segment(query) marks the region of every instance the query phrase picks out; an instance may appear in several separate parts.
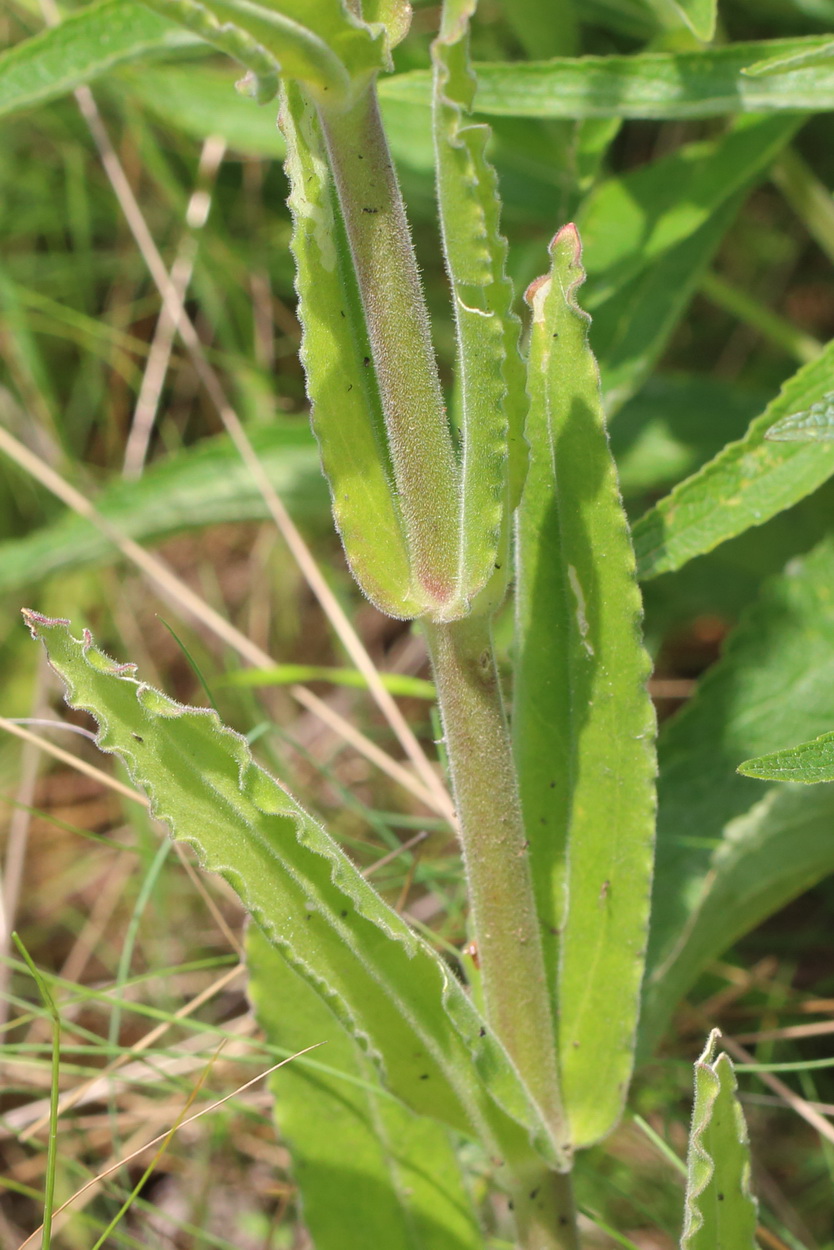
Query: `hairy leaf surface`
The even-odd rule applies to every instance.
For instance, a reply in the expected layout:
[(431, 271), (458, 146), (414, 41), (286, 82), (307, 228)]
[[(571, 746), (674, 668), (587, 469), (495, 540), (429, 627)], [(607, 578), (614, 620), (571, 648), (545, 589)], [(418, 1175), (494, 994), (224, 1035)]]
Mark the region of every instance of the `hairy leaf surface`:
[(688, 1152), (684, 1226), (680, 1250), (756, 1250), (757, 1207), (750, 1190), (750, 1152), (744, 1116), (736, 1094), (736, 1082), (732, 1062), (724, 1051), (715, 1058), (715, 1047), (720, 1032), (713, 1030), (704, 1051), (695, 1065), (695, 1097)]
[(99, 748), (121, 756), (134, 782), (149, 793), (153, 814), (196, 850), (204, 866), (228, 879), (257, 923), (378, 1064), (389, 1089), (417, 1113), (431, 1116), (460, 1132), (475, 1132), (501, 1153), (529, 1154), (529, 1132), (548, 1150), (538, 1117), (514, 1068), (445, 964), (372, 889), (347, 857), (277, 781), (255, 764), (244, 738), (222, 725), (214, 710), (184, 706), (133, 678), (134, 665), (119, 665), (94, 648), (88, 631), (80, 641), (71, 636), (67, 622), (25, 613), (32, 635), (45, 643), (51, 664), (66, 683), (68, 702), (97, 718)]
[(302, 1216), (317, 1250), (366, 1250), (370, 1245), (392, 1250), (480, 1250), (483, 1242), (448, 1131), (434, 1121), (414, 1114), (384, 1091), (371, 1062), (327, 1005), (253, 925), (247, 936), (249, 991), (259, 1023), (269, 1043), (291, 1053), (322, 1040), (325, 1045), (274, 1073), (269, 1080), (280, 1137), (290, 1146), (294, 1177), (300, 1191)]
[(513, 287), (505, 272), (507, 245), (499, 230), (500, 204), (495, 171), (484, 156), (489, 130), (468, 121), (475, 83), (468, 65), (468, 23), (477, 0), (456, 0), (445, 5), (441, 32), (432, 49), (435, 66), (433, 110), (438, 200), (445, 259), (451, 285), (456, 329), (462, 471), (461, 494), (462, 515), (459, 569), (459, 594), (471, 601), (498, 572), (487, 598), (502, 599), (509, 572), (509, 514), (518, 501), (526, 465), (523, 425), (526, 412), (524, 370), (519, 351), (520, 322), (512, 311)]
[(619, 1118), (630, 1074), (648, 922), (654, 818), (654, 713), (645, 688), (649, 664), (640, 639), (641, 605), (626, 522), (605, 430), (596, 365), (587, 343), (588, 319), (575, 302), (575, 290), (583, 278), (576, 228), (565, 227), (552, 243), (553, 271), (527, 292), (534, 311), (529, 364), (531, 407), (527, 428), (531, 463), (519, 513), (518, 625), (519, 645), (513, 719), (514, 743), (547, 966), (557, 1014), (564, 1101), (574, 1142), (581, 1146), (604, 1136)]

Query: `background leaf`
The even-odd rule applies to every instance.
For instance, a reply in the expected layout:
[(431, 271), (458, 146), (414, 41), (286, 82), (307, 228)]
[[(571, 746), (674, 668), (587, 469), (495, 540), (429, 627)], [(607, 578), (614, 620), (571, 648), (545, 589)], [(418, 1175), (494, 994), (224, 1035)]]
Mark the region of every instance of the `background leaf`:
[(518, 519), (518, 643), (513, 723), (514, 745), (546, 961), (557, 1014), (563, 1097), (574, 1143), (583, 1146), (605, 1135), (618, 1120), (630, 1075), (648, 917), (654, 819), (654, 713), (645, 688), (649, 664), (640, 642), (641, 608), (627, 528), (605, 430), (596, 365), (587, 343), (588, 319), (574, 301), (583, 276), (576, 227), (565, 227), (552, 243), (553, 271), (529, 289), (533, 320), (528, 370), (531, 404), (527, 428), (531, 462)]
[(742, 775), (765, 780), (813, 784), (834, 780), (834, 733), (827, 733), (809, 742), (748, 760), (741, 764), (738, 770)]
[(633, 531), (640, 578), (649, 578), (674, 569), (753, 526), (757, 526), (810, 493), (834, 474), (834, 444), (775, 443), (767, 440), (767, 432), (782, 416), (812, 406), (829, 386), (834, 359), (834, 341), (817, 359), (806, 365), (784, 384), (778, 397), (751, 424), (744, 438), (725, 447), (711, 462), (679, 485), (636, 523)]
[(293, 1173), (300, 1190), (303, 1218), (317, 1250), (363, 1250), (374, 1244), (389, 1250), (480, 1250), (483, 1241), (449, 1134), (434, 1121), (414, 1115), (381, 1087), (373, 1065), (326, 1004), (253, 925), (247, 935), (249, 991), (259, 1023), (270, 1045), (291, 1053), (320, 1040), (326, 1044), (275, 1073), (270, 1078), (279, 1130), (292, 1151)]

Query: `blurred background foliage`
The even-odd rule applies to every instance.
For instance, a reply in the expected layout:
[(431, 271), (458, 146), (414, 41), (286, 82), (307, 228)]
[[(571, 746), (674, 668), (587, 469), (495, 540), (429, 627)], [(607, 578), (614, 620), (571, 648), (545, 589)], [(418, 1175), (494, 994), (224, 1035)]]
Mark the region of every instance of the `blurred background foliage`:
[[(0, 710), (6, 718), (63, 716), (53, 683), (20, 623), (21, 605), (87, 623), (103, 646), (179, 699), (215, 705), (366, 868), (390, 854), (372, 879), (455, 960), (466, 936), (462, 880), (448, 830), (299, 701), (299, 682), (393, 755), (399, 749), (365, 693), (308, 667), (346, 668), (346, 658), (268, 514), (187, 354), (160, 315), (161, 302), (75, 99), (70, 94), (4, 117), (0, 157), (0, 424), (130, 537), (157, 550), (192, 588), (276, 659), (275, 684), (249, 685), (233, 652), (165, 601), (102, 535), (5, 454), (0, 457)], [(829, 89), (818, 111), (644, 119), (489, 116), (518, 294), (545, 266), (547, 241), (564, 221), (577, 219), (586, 241), (586, 288), (625, 500), (634, 519), (745, 429), (783, 383), (834, 335), (834, 136)], [(165, 1130), (184, 1104), (224, 1028), (233, 1038), (207, 1078), (217, 1097), (269, 1064), (247, 1013), (244, 979), (234, 972), (241, 921), (234, 899), (213, 879), (198, 894), (182, 862), (127, 800), (5, 734), (0, 741), (0, 789), (6, 834), (6, 908), (39, 965), (57, 975), (65, 1024), (65, 1087), (100, 1081), (62, 1122), (61, 1198), (122, 1156), (150, 1122)], [(100, 115), (165, 264), (191, 268), (185, 305), (268, 474), (380, 668), (398, 676), (402, 707), (428, 748), (435, 738), (423, 645), (408, 625), (384, 619), (361, 600), (340, 556), (305, 408), (280, 142), (272, 106), (258, 107), (234, 93), (235, 67), (195, 46), (119, 67), (92, 86)], [(673, 1246), (680, 1220), (680, 1177), (668, 1154), (684, 1150), (691, 1062), (710, 1023), (757, 1044), (757, 1059), (827, 1056), (834, 1003), (831, 921), (834, 887), (827, 880), (747, 936), (698, 980), (655, 1056), (639, 1071), (632, 1115), (613, 1139), (582, 1160), (578, 1185), (593, 1245)], [(270, 1127), (267, 1096), (255, 1087), (177, 1136), (106, 1245), (302, 1247), (288, 1158)], [(647, 640), (657, 661), (653, 687), (662, 719), (675, 716), (767, 579), (831, 530), (832, 482), (788, 511), (646, 586)], [(472, 39), (476, 62), (698, 50), (702, 45), (663, 0), (481, 1)], [(834, 1149), (751, 1076), (742, 1087), (757, 1163), (764, 1247), (834, 1247)], [(38, 1222), (44, 1136), (34, 1132), (49, 1088), (48, 1036), (19, 963), (6, 946), (1, 1247), (12, 1250)], [(384, 108), (430, 302), (444, 381), (453, 407), (453, 329), (435, 222), (429, 114), (420, 85), (439, 15), (437, 4), (416, 3), (412, 33), (396, 51), (397, 77), (382, 85)], [(834, 0), (722, 0), (714, 46), (832, 32)], [(148, 1162), (146, 1155), (88, 1192), (56, 1240), (71, 1249), (93, 1245)], [(36, 0), (7, 0), (0, 12), (0, 44), (11, 47), (44, 27)], [(825, 1068), (784, 1078), (830, 1115), (834, 1084)], [(499, 626), (505, 656), (513, 645), (510, 613)], [(143, 1040), (149, 1067), (127, 1052)], [(494, 1246), (507, 1244), (497, 1211)]]

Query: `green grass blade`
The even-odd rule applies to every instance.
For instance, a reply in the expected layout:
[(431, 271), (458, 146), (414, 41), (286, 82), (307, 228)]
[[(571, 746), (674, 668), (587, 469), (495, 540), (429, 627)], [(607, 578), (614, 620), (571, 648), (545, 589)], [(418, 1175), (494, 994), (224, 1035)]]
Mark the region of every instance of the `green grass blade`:
[(750, 77), (757, 77), (792, 72), (810, 65), (834, 61), (834, 42), (828, 42), (822, 45), (806, 48), (780, 55), (770, 56), (747, 67), (741, 72)]
[(81, 84), (90, 82), (121, 65), (194, 45), (197, 41), (176, 24), (163, 18), (131, 0), (105, 0), (71, 14), (56, 27), (18, 44), (0, 56), (0, 116), (35, 106), (65, 94)]
[(751, 759), (739, 765), (738, 772), (744, 776), (770, 781), (815, 784), (834, 780), (834, 732), (828, 732), (811, 741)]
[[(812, 53), (831, 44), (830, 35), (735, 44), (681, 53), (646, 53), (626, 56), (567, 58), (525, 63), (481, 63), (476, 66), (480, 114), (546, 118), (622, 117), (659, 120), (713, 117), (736, 113), (762, 113), (787, 110), (812, 111), (834, 108), (834, 67), (830, 61), (808, 64), (791, 73), (746, 78), (742, 70), (766, 57), (780, 57)], [(429, 74), (414, 70), (380, 83), (380, 94), (427, 106), (430, 92)]]
[(526, 413), (523, 366), (519, 351), (520, 322), (512, 311), (513, 287), (505, 272), (507, 245), (499, 230), (500, 205), (496, 174), (484, 155), (490, 131), (467, 120), (475, 88), (468, 62), (468, 24), (476, 0), (447, 0), (440, 34), (433, 46), (435, 77), (433, 110), (438, 200), (446, 265), (451, 285), (456, 329), (462, 471), (462, 512), (458, 594), (471, 601), (499, 571), (488, 598), (500, 601), (507, 583), (510, 511), (517, 503), (526, 466), (523, 426)]
[[(103, 516), (127, 536), (144, 543), (155, 543), (176, 532), (226, 522), (269, 519), (268, 509), (250, 473), (226, 436), (217, 436), (150, 466), (138, 481), (112, 480), (96, 498), (96, 505)], [(0, 591), (9, 592), (56, 574), (121, 559), (111, 541), (89, 521), (68, 511), (56, 520), (20, 538), (0, 543)], [(293, 426), (277, 423), (251, 431), (252, 444), (270, 480), (296, 519), (312, 523), (326, 517), (327, 498), (316, 455), (314, 443), (305, 422)]]
[(65, 683), (70, 705), (89, 711), (99, 723), (97, 742), (103, 751), (120, 755), (134, 783), (148, 791), (155, 816), (196, 850), (204, 866), (225, 876), (263, 931), (376, 1059), (389, 1089), (413, 1109), (465, 1133), (474, 1131), (505, 1156), (531, 1157), (530, 1134), (547, 1150), (543, 1127), (516, 1072), (447, 966), (374, 891), (347, 857), (281, 785), (255, 764), (244, 738), (222, 725), (214, 710), (185, 707), (132, 677), (136, 666), (117, 664), (95, 648), (87, 630), (81, 640), (71, 636), (67, 622), (25, 613), (32, 635), (45, 643), (51, 664)]
[(695, 1065), (695, 1097), (688, 1152), (684, 1226), (680, 1250), (756, 1250), (757, 1205), (750, 1192), (750, 1154), (746, 1127), (741, 1107), (736, 1096), (736, 1082), (732, 1063), (725, 1052), (714, 1058), (718, 1030), (713, 1030), (705, 1049)]
[(714, 36), (717, 17), (717, 0), (673, 0), (674, 6), (679, 13), (684, 22), (700, 41), (710, 41)]
[(292, 1052), (319, 1040), (326, 1043), (316, 1055), (331, 1071), (308, 1067), (300, 1060), (273, 1073), (269, 1080), (280, 1135), (291, 1149), (295, 1178), (300, 1190), (303, 1220), (318, 1250), (365, 1250), (370, 1245), (392, 1250), (480, 1250), (483, 1242), (448, 1133), (438, 1123), (415, 1115), (385, 1092), (370, 1060), (325, 1003), (253, 925), (247, 936), (249, 991), (259, 1023), (271, 1045)]
[(297, 268), (298, 312), (303, 328), (301, 357), (306, 371), (312, 421), (332, 497), (334, 518), (355, 577), (365, 594), (380, 609), (396, 617), (418, 616), (424, 607), (422, 595), (413, 578), (401, 511), (398, 505), (389, 458), (380, 397), (373, 368), (364, 315), (315, 110), (292, 83), (285, 90), (280, 121), (288, 146), (287, 169), (291, 185), (289, 204), (293, 214), (292, 246)]
[(566, 226), (553, 240), (553, 275), (530, 288), (533, 322), (529, 366), (531, 409), (527, 430), (532, 459), (518, 518), (519, 651), (514, 702), (514, 742), (547, 965), (559, 1012), (559, 1050), (565, 1104), (575, 1144), (585, 1145), (607, 1134), (619, 1118), (631, 1070), (648, 916), (654, 819), (654, 713), (645, 688), (649, 662), (640, 642), (641, 605), (628, 533), (606, 435), (595, 362), (587, 343), (588, 319), (573, 300), (582, 277), (576, 228)]
[(830, 539), (764, 586), (760, 597), (731, 636), (720, 659), (703, 679), (697, 693), (661, 733), (657, 853), (643, 1028), (646, 1050), (658, 1039), (671, 1012), (708, 962), (720, 956), (731, 943), (834, 869), (834, 787), (768, 787), (736, 772), (741, 762), (777, 751), (787, 742), (809, 740), (830, 730), (834, 703), (834, 602), (834, 543)]
[(633, 530), (639, 577), (647, 579), (679, 568), (688, 561), (752, 527), (758, 526), (815, 490), (834, 473), (834, 443), (797, 443), (768, 441), (768, 432), (783, 417), (812, 407), (829, 388), (834, 361), (834, 342), (814, 361), (803, 367), (783, 385), (780, 395), (751, 424), (744, 439), (728, 444), (713, 460), (678, 486), (638, 521)]

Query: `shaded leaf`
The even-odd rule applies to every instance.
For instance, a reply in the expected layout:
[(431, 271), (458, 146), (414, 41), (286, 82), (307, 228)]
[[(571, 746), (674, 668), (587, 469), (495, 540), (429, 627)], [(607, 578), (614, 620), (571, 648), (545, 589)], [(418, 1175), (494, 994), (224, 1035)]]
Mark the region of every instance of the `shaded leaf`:
[(273, 1074), (269, 1081), (282, 1140), (290, 1146), (294, 1175), (300, 1191), (302, 1216), (317, 1250), (365, 1250), (370, 1245), (392, 1250), (479, 1250), (484, 1244), (448, 1133), (434, 1121), (413, 1114), (383, 1089), (371, 1062), (324, 1001), (293, 969), (254, 925), (246, 937), (249, 990), (258, 1022), (270, 1044), (289, 1053), (320, 1040), (327, 1044)]
[(637, 522), (633, 530), (639, 577), (648, 578), (679, 568), (689, 560), (777, 514), (816, 489), (834, 473), (834, 444), (779, 443), (767, 440), (768, 431), (783, 417), (811, 406), (828, 387), (834, 362), (834, 341), (816, 359), (802, 368), (783, 385), (781, 392), (760, 417), (753, 420), (744, 439), (728, 444), (713, 460), (678, 486)]
[(813, 784), (834, 780), (834, 731), (804, 743), (746, 761), (739, 766), (738, 772), (744, 776), (773, 781)]
[(834, 869), (834, 788), (763, 787), (736, 771), (743, 761), (779, 750), (786, 741), (804, 741), (830, 730), (834, 700), (834, 600), (834, 543), (828, 539), (806, 558), (792, 561), (784, 575), (771, 579), (726, 644), (721, 659), (705, 674), (695, 695), (664, 728), (659, 742), (660, 770), (657, 853), (642, 1033), (646, 1050), (659, 1039), (669, 1015), (703, 969), (738, 938)]
[(715, 30), (717, 14), (717, 0), (673, 0), (675, 9), (679, 12), (684, 22), (698, 38), (707, 42), (713, 38)]
[(834, 43), (830, 41), (821, 45), (786, 53), (773, 55), (744, 68), (741, 72), (747, 76), (756, 77), (791, 72), (808, 66), (828, 62), (834, 62)]
[(737, 1086), (732, 1063), (725, 1052), (714, 1057), (719, 1030), (713, 1030), (703, 1053), (695, 1065), (695, 1097), (688, 1152), (684, 1226), (680, 1250), (756, 1250), (757, 1207), (750, 1190), (750, 1152), (744, 1116), (736, 1095)]
[(65, 682), (69, 705), (89, 711), (98, 721), (97, 745), (123, 759), (132, 780), (149, 794), (153, 814), (196, 850), (203, 866), (227, 878), (256, 922), (377, 1063), (389, 1089), (419, 1114), (429, 1115), (462, 1133), (475, 1132), (501, 1155), (530, 1158), (529, 1132), (547, 1153), (547, 1139), (519, 1076), (444, 962), (385, 904), (341, 850), (277, 781), (255, 764), (245, 739), (223, 725), (212, 709), (186, 707), (133, 678), (135, 665), (117, 664), (95, 648), (87, 630), (81, 640), (71, 637), (67, 623), (27, 611), (24, 616), (34, 637), (44, 641), (51, 664)]
[(518, 517), (518, 649), (513, 722), (514, 746), (548, 973), (557, 1017), (563, 1096), (574, 1142), (583, 1146), (605, 1135), (619, 1118), (630, 1075), (648, 921), (654, 818), (654, 713), (644, 685), (650, 666), (640, 640), (641, 605), (628, 533), (606, 435), (595, 362), (587, 343), (588, 318), (575, 303), (575, 290), (583, 278), (577, 233), (573, 226), (562, 229), (552, 244), (553, 274), (530, 287), (533, 320), (528, 371), (531, 405), (527, 428), (531, 462)]

